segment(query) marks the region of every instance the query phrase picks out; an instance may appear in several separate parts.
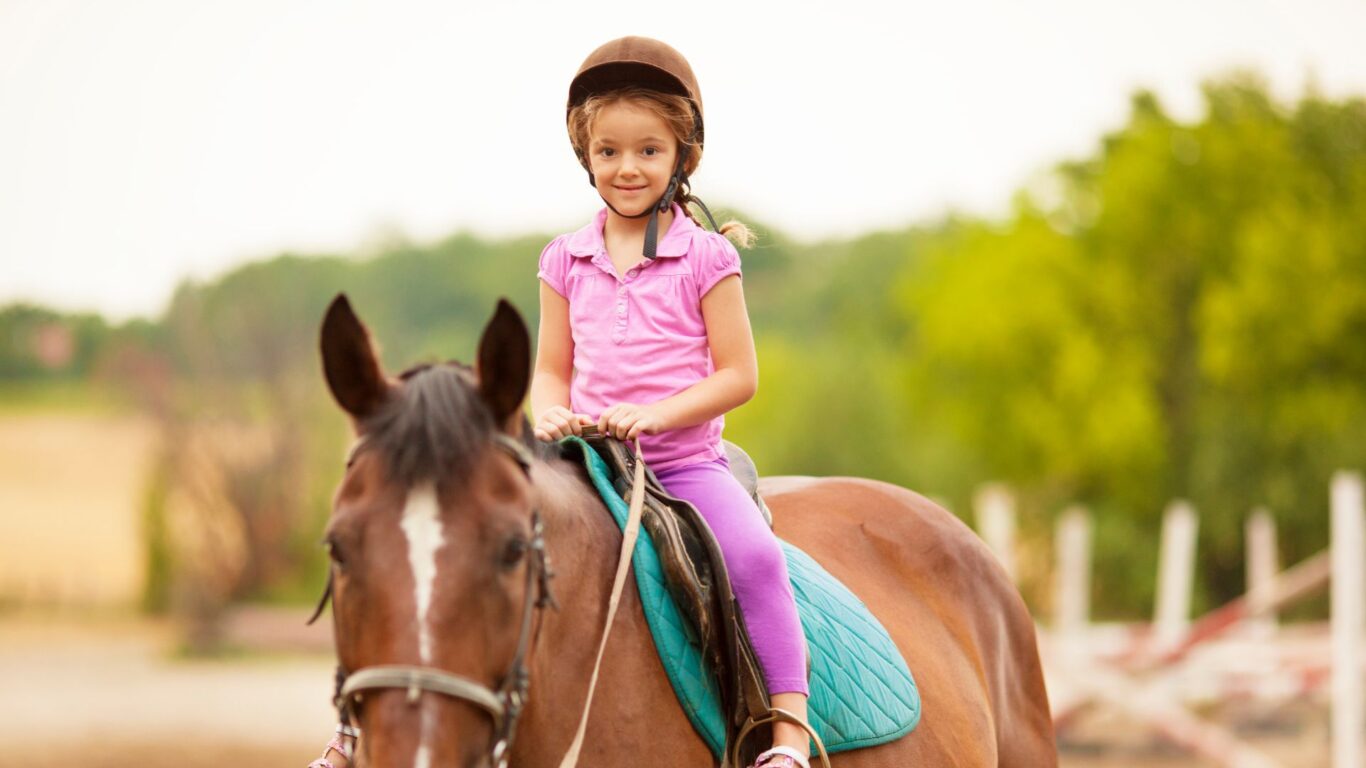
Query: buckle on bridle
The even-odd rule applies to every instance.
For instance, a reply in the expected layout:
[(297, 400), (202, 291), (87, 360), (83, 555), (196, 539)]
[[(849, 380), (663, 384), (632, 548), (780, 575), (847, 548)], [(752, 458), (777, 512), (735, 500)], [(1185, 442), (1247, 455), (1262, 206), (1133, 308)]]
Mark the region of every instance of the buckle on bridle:
[(508, 739), (505, 737), (499, 739), (493, 746), (490, 756), (493, 768), (506, 768), (508, 755), (507, 755), (509, 744)]

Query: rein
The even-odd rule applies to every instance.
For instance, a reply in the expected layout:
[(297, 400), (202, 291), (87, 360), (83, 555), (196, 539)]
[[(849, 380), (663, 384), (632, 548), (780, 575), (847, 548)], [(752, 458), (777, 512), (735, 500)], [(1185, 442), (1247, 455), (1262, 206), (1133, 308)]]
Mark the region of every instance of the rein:
[[(539, 621), (533, 631), (533, 619), (544, 607), (558, 608), (550, 589), (551, 571), (545, 546), (544, 525), (538, 507), (531, 510), (532, 528), (526, 574), (526, 591), (516, 652), (506, 674), (496, 691), (466, 677), (431, 667), (407, 665), (380, 665), (348, 671), (338, 666), (334, 703), (343, 727), (353, 727), (355, 705), (360, 703), (366, 690), (407, 689), (407, 703), (415, 705), (424, 691), (471, 703), (490, 715), (494, 728), (488, 755), (493, 768), (506, 768), (508, 757), (529, 692), (530, 677), (526, 662), (539, 635)], [(644, 465), (638, 440), (635, 445), (634, 480), (627, 523), (623, 533), (623, 543), (611, 592), (608, 611), (582, 713), (572, 744), (559, 768), (576, 767), (605, 648), (618, 607), (640, 527), (644, 498)], [(502, 433), (494, 433), (495, 444), (516, 461), (529, 481), (532, 457), (525, 445)], [(333, 595), (333, 569), (330, 565), (324, 592), (308, 624), (315, 622)], [(350, 448), (347, 465), (365, 445), (364, 435)]]
[(570, 748), (558, 768), (572, 768), (576, 766), (586, 730), (586, 726), (605, 648), (614, 620), (639, 532), (644, 504), (644, 463), (638, 438), (635, 442), (633, 485), (627, 520), (623, 530), (623, 541), (609, 602), (608, 611), (579, 724)]

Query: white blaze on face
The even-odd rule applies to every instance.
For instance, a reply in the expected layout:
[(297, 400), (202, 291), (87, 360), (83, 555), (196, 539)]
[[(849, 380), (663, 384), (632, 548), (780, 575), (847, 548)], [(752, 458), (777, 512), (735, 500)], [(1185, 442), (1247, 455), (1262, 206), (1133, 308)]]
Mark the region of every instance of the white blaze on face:
[[(424, 483), (411, 489), (407, 498), (400, 525), (407, 539), (409, 560), (415, 587), (416, 622), (420, 657), (424, 667), (432, 664), (431, 633), (428, 617), (437, 571), (436, 553), (444, 542), (435, 487), (433, 483)], [(434, 728), (431, 708), (424, 708), (421, 720), (421, 732), (414, 764), (414, 768), (430, 768), (431, 754), (426, 742)]]
[(416, 623), (418, 631), (420, 657), (424, 665), (431, 665), (431, 634), (427, 616), (431, 602), (436, 576), (436, 552), (444, 542), (435, 489), (433, 483), (424, 483), (411, 489), (407, 499), (400, 525), (407, 539), (409, 560), (415, 587)]
[(435, 730), (434, 711), (428, 707), (423, 710), (421, 717), (421, 740), (414, 761), (414, 768), (430, 768), (431, 762), (431, 752), (426, 743), (428, 735)]

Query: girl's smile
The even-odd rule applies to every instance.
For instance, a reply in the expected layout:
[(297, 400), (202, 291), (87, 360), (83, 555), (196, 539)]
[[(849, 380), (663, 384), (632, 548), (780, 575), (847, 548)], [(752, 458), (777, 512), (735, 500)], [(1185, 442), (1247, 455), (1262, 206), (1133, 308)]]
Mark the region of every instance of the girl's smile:
[(651, 111), (626, 101), (619, 101), (603, 109), (592, 126), (589, 147), (591, 168), (599, 194), (621, 215), (633, 216), (648, 210), (665, 192), (677, 159), (677, 141), (663, 118)]

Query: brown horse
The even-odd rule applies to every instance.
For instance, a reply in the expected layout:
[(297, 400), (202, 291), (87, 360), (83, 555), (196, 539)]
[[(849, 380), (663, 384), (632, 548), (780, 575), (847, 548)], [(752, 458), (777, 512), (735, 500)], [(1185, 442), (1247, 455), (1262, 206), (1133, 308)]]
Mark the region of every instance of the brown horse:
[[(383, 374), (367, 332), (344, 297), (337, 297), (324, 319), (321, 344), (327, 382), (361, 438), (336, 495), (328, 530), (335, 636), (340, 665), (349, 672), (344, 709), (363, 730), (358, 761), (367, 766), (489, 766), (506, 759), (515, 768), (556, 768), (572, 741), (586, 697), (622, 535), (578, 466), (531, 440), (522, 408), (530, 377), (530, 338), (521, 317), (503, 301), (484, 330), (475, 370), (455, 364), (416, 367), (393, 379)], [(922, 696), (923, 716), (914, 732), (892, 743), (834, 755), (835, 768), (926, 766), (1053, 766), (1058, 761), (1032, 620), (1009, 579), (973, 533), (948, 512), (907, 489), (861, 478), (768, 478), (760, 488), (774, 515), (776, 534), (806, 551), (859, 596), (890, 633), (912, 670)], [(715, 760), (673, 696), (630, 579), (610, 636), (579, 762), (580, 766), (711, 766)]]

